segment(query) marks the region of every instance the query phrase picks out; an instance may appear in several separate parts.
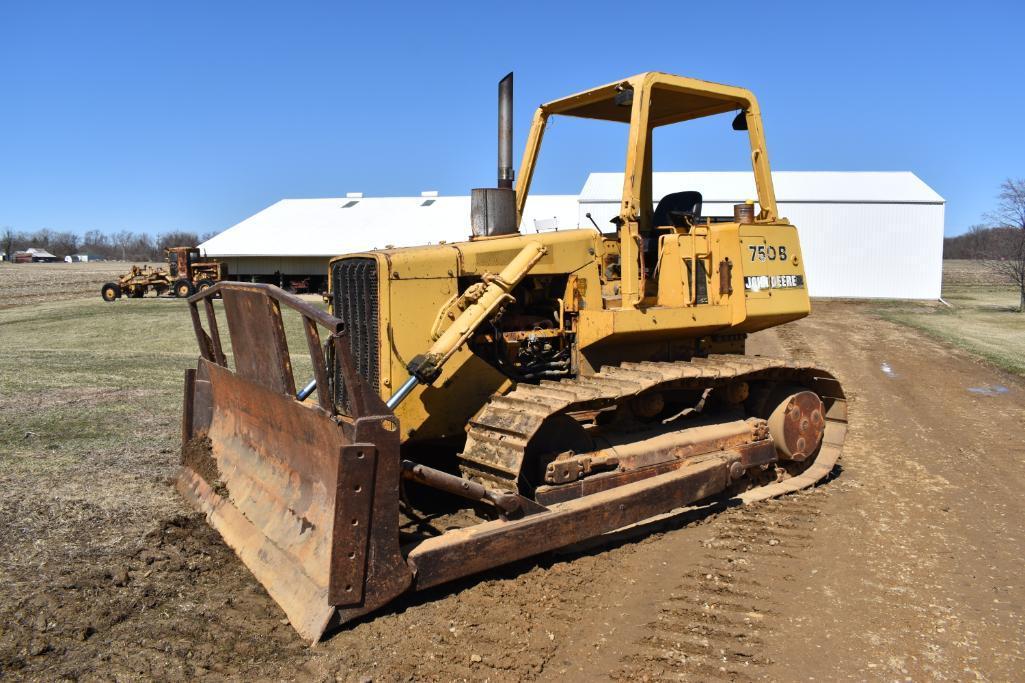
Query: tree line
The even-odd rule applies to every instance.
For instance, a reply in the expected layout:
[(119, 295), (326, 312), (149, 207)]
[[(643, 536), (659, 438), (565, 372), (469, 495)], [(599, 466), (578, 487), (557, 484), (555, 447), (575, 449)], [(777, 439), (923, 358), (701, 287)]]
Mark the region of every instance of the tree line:
[(1019, 232), (1016, 228), (1000, 227), (992, 227), (981, 225), (972, 225), (966, 233), (953, 237), (944, 238), (943, 258), (948, 259), (972, 259), (987, 260), (1012, 254), (1019, 240)]
[(111, 233), (94, 230), (88, 231), (81, 235), (72, 232), (43, 229), (32, 232), (16, 231), (11, 228), (4, 228), (0, 233), (0, 250), (9, 255), (32, 248), (43, 249), (62, 259), (67, 255), (84, 254), (109, 260), (140, 261), (163, 261), (165, 248), (176, 246), (195, 246), (217, 234), (213, 232), (202, 234), (186, 231), (174, 231), (153, 235), (125, 230)]
[(964, 235), (944, 239), (944, 258), (977, 259), (986, 261), (987, 267), (999, 279), (1016, 287), (1019, 294), (1019, 310), (1025, 313), (1025, 179), (1008, 179), (1001, 184), (995, 209), (983, 217), (986, 223), (973, 226)]
[(995, 209), (983, 216), (984, 222), (970, 227), (964, 234), (944, 239), (943, 258), (948, 259), (957, 259), (1004, 260), (1015, 257), (1025, 236), (1025, 179), (1007, 179), (1001, 184)]

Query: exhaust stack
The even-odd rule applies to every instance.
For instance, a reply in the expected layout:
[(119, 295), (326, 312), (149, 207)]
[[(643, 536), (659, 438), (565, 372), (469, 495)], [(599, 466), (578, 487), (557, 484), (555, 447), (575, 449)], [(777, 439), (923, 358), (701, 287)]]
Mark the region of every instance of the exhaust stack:
[(509, 72), (499, 83), (498, 88), (499, 101), (498, 122), (498, 188), (513, 189), (514, 172), (512, 165), (513, 107), (513, 73)]
[(509, 72), (499, 83), (498, 132), (498, 176), (496, 188), (477, 188), (471, 190), (471, 228), (473, 237), (488, 237), (517, 233), (516, 208), (515, 192), (513, 188), (514, 175), (512, 157), (513, 114), (513, 73)]

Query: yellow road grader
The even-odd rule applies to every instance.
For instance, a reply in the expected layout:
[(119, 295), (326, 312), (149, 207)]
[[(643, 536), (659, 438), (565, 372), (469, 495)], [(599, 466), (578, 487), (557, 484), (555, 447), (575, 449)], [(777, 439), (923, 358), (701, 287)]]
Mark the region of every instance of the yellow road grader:
[(120, 277), (117, 282), (107, 282), (101, 288), (101, 295), (104, 301), (111, 302), (125, 295), (131, 298), (143, 298), (149, 290), (155, 292), (156, 297), (168, 293), (179, 298), (186, 298), (200, 291), (204, 291), (227, 276), (227, 263), (201, 260), (199, 248), (180, 246), (165, 249), (166, 268), (152, 268), (148, 265), (140, 266), (133, 265), (128, 273)]
[[(518, 177), (512, 173), (512, 77), (500, 83), (498, 187), (472, 190), (470, 238), (466, 242), (343, 255), (330, 261), (330, 313), (272, 286), (223, 282), (189, 298), (201, 358), (185, 377), (181, 494), (208, 519), (274, 598), (300, 635), (314, 642), (328, 629), (379, 609), (400, 596), (597, 536), (690, 505), (725, 499), (748, 503), (811, 486), (833, 469), (847, 431), (843, 389), (830, 373), (803, 362), (745, 355), (745, 335), (807, 316), (810, 307), (797, 228), (778, 215), (758, 103), (749, 90), (661, 73), (644, 73), (541, 105), (534, 115)], [(554, 115), (624, 123), (629, 132), (621, 204), (611, 226), (528, 234), (518, 231), (546, 126)], [(726, 216), (704, 216), (700, 193), (682, 187), (652, 203), (652, 141), (655, 128), (734, 111), (733, 128), (747, 133), (757, 197)], [(313, 379), (296, 378), (284, 315), (300, 321)], [(213, 296), (222, 295), (231, 358), (215, 313)]]

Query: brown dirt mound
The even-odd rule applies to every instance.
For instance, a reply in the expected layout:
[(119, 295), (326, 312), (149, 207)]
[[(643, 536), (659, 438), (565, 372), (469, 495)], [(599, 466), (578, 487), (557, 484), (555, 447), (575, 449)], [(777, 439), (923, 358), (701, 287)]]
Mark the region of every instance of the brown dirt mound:
[(195, 437), (185, 444), (182, 450), (181, 464), (193, 470), (209, 484), (215, 493), (223, 497), (228, 497), (228, 490), (222, 479), (220, 471), (216, 461), (212, 456), (212, 443), (208, 436)]
[(273, 633), (234, 642), (234, 653), (225, 653), (219, 638), (219, 622), (244, 620), (246, 615), (262, 617), (265, 622), (278, 615), (276, 608), (239, 566), (236, 558), (199, 514), (191, 514), (165, 520), (139, 540), (133, 550), (104, 557), (85, 557), (59, 564), (42, 565), (33, 585), (16, 603), (0, 606), (0, 678), (21, 673), (48, 679), (106, 678), (113, 672), (131, 672), (135, 676), (182, 680), (214, 669), (232, 673), (245, 667), (235, 658), (274, 658), (274, 650), (302, 647), (285, 631), (276, 639)]

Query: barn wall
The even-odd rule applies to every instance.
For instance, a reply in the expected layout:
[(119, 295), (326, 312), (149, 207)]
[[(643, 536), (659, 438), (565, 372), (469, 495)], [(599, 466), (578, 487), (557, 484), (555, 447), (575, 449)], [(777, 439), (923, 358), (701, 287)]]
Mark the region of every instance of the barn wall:
[[(941, 295), (944, 205), (913, 203), (827, 203), (779, 202), (779, 213), (799, 228), (810, 295), (820, 297), (918, 299), (938, 299)], [(585, 214), (589, 212), (603, 231), (613, 231), (608, 221), (619, 212), (619, 202), (580, 202), (581, 225), (591, 225)], [(703, 205), (702, 213), (706, 215), (732, 216), (732, 204), (710, 202)]]
[(892, 298), (897, 299), (937, 299), (941, 296), (944, 205), (938, 204), (780, 204), (780, 213), (799, 227), (810, 295), (821, 297)]
[(248, 256), (246, 257), (210, 257), (227, 262), (230, 276), (243, 275), (272, 275), (278, 272), (284, 275), (326, 275), (330, 257), (292, 257)]

